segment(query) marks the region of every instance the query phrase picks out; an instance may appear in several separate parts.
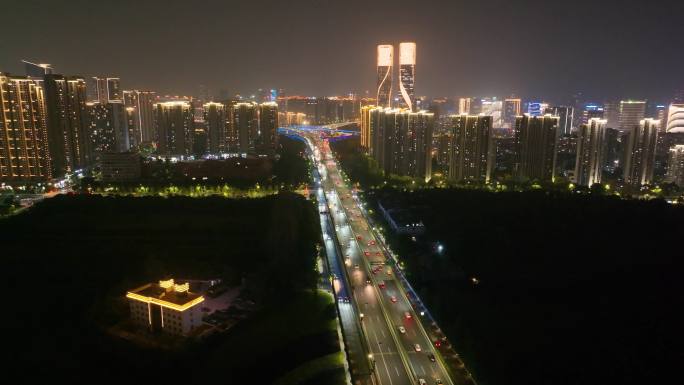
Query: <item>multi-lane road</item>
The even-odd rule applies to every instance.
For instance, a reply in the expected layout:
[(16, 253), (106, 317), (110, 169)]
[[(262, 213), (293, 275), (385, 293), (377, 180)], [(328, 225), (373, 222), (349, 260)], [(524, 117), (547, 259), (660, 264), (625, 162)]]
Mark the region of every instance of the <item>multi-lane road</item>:
[(334, 227), (334, 235), (326, 234), (326, 242), (337, 242), (343, 271), (335, 278), (337, 287), (343, 288), (338, 292), (342, 303), (349, 303), (353, 311), (348, 312), (359, 319), (365, 353), (371, 368), (373, 382), (382, 385), (402, 385), (421, 384), (421, 379), (426, 384), (453, 384), (437, 351), (408, 299), (400, 279), (396, 279), (396, 273), (384, 248), (360, 210), (360, 205), (355, 192), (343, 178), (326, 142), (315, 131), (300, 132), (305, 137), (313, 155), (319, 209), (328, 211)]

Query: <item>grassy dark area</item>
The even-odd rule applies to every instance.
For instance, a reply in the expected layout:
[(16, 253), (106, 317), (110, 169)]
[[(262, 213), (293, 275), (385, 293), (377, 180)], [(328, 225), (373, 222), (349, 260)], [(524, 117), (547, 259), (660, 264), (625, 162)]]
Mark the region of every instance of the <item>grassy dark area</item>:
[[(27, 212), (0, 221), (0, 238), (4, 278), (11, 294), (6, 297), (5, 308), (14, 310), (2, 317), (3, 330), (9, 331), (4, 347), (13, 353), (5, 362), (11, 373), (19, 375), (29, 383), (38, 378), (58, 378), (76, 383), (164, 382), (178, 380), (193, 383), (195, 378), (218, 379), (223, 383), (235, 383), (256, 376), (250, 365), (263, 362), (256, 374), (268, 382), (313, 358), (336, 351), (336, 337), (329, 327), (334, 314), (325, 296), (311, 294), (316, 285), (315, 246), (320, 237), (319, 222), (313, 205), (297, 194), (285, 193), (260, 199), (188, 198), (139, 198), (82, 196), (60, 196), (43, 202)], [(137, 348), (104, 332), (105, 328), (127, 315), (126, 304), (121, 300), (126, 290), (167, 276), (182, 278), (204, 278), (221, 277), (234, 284), (246, 277), (248, 295), (264, 307), (261, 313), (228, 333), (175, 352)]]
[[(428, 233), (414, 243), (406, 237), (391, 236), (393, 246), (405, 262), (410, 279), (480, 384), (490, 385), (545, 384), (633, 384), (664, 383), (677, 374), (682, 355), (681, 310), (684, 287), (681, 274), (683, 266), (679, 242), (684, 231), (684, 208), (671, 206), (661, 201), (622, 200), (610, 197), (545, 192), (491, 193), (480, 191), (436, 189), (407, 192), (385, 189), (369, 193), (369, 201), (399, 199), (404, 207), (417, 206)], [(446, 246), (443, 256), (434, 251), (436, 241)], [(471, 282), (474, 276), (480, 281), (476, 286)]]

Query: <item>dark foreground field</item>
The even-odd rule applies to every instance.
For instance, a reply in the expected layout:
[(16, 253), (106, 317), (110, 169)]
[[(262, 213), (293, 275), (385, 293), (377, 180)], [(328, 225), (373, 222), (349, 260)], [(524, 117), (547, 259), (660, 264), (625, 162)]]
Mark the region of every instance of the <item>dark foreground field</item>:
[[(628, 201), (611, 198), (547, 193), (496, 193), (456, 190), (423, 190), (404, 192), (387, 189), (368, 194), (370, 202), (399, 200), (404, 207), (413, 206), (426, 225), (427, 235), (414, 242), (407, 237), (392, 237), (392, 243), (405, 262), (410, 279), (460, 353), (480, 384), (492, 385), (649, 384), (666, 383), (678, 373), (682, 357), (682, 310), (684, 292), (682, 238), (684, 231), (684, 209), (661, 202)], [(435, 251), (438, 242), (445, 246), (443, 255)]]
[[(314, 290), (317, 281), (315, 246), (321, 236), (314, 206), (296, 194), (281, 194), (260, 199), (188, 198), (107, 198), (95, 196), (60, 196), (46, 201), (25, 213), (0, 221), (1, 262), (5, 289), (3, 320), (6, 377), (17, 383), (45, 383), (46, 379), (60, 382), (96, 384), (131, 383), (196, 383), (201, 380), (228, 384), (249, 382), (268, 384), (283, 378), (298, 378), (297, 369), (316, 359), (327, 358), (325, 370), (317, 372), (301, 370), (301, 379), (331, 381), (340, 376), (337, 338), (334, 321), (335, 314), (330, 296)], [(108, 334), (105, 330), (128, 316), (123, 300), (126, 290), (167, 276), (182, 278), (222, 278), (232, 284), (246, 282), (245, 294), (261, 305), (261, 310), (226, 333), (173, 350), (161, 350), (139, 347)]]

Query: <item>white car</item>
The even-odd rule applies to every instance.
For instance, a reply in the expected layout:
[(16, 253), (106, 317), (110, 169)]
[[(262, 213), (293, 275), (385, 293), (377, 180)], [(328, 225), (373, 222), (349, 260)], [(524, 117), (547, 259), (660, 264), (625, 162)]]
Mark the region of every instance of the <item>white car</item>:
[(416, 352), (420, 352), (421, 350), (421, 349), (420, 345), (416, 343), (414, 346), (414, 348)]
[(427, 383), (424, 379), (420, 378), (419, 381), (419, 385), (427, 385)]
[(399, 326), (398, 329), (399, 330), (401, 334), (405, 334), (406, 333), (406, 329), (402, 326)]

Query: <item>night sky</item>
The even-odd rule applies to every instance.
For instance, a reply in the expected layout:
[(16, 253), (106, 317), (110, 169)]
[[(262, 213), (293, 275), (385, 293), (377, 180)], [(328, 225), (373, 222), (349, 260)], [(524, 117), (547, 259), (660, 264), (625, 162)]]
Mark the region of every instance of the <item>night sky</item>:
[(51, 63), (59, 74), (120, 76), (124, 88), (149, 89), (171, 94), (196, 94), (202, 83), (214, 93), (226, 88), (230, 93), (252, 94), (257, 88), (284, 88), (288, 94), (327, 95), (372, 91), (375, 83), (375, 44), (414, 41), (418, 44), (416, 91), (419, 95), (438, 96), (483, 95), (538, 97), (560, 102), (580, 90), (588, 100), (615, 97), (647, 98), (667, 102), (677, 89), (684, 89), (684, 0), (616, 1), (610, 0), (536, 1), (490, 0), (486, 1), (366, 0), (195, 1), (151, 0), (83, 1), (79, 0), (59, 1), (2, 0), (2, 37), (0, 41), (0, 71), (24, 74), (20, 59)]

